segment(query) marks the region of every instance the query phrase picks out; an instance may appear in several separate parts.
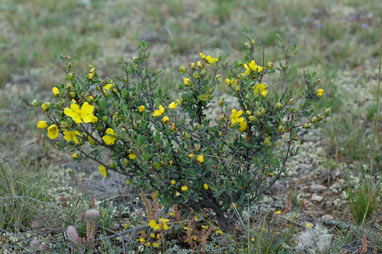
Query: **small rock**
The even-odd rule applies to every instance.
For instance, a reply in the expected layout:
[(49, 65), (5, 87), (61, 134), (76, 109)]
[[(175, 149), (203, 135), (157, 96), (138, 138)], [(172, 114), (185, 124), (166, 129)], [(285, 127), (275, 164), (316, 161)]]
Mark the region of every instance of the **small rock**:
[(322, 216), (321, 219), (324, 220), (333, 220), (334, 218), (334, 217), (328, 214), (326, 214)]
[(313, 201), (321, 202), (323, 199), (323, 197), (315, 194), (313, 194), (311, 198), (312, 202)]
[(319, 184), (312, 184), (310, 187), (312, 192), (319, 192), (327, 189), (327, 187)]
[(298, 168), (304, 170), (311, 170), (312, 169), (312, 165), (303, 163), (302, 163), (298, 165)]

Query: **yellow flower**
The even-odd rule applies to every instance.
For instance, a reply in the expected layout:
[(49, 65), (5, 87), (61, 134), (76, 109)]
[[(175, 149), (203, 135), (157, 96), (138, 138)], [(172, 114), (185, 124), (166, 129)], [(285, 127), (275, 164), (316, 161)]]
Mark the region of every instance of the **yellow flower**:
[(87, 77), (88, 77), (89, 80), (92, 80), (94, 75), (93, 73), (89, 73)]
[(184, 84), (187, 86), (192, 84), (191, 80), (187, 78), (184, 78)]
[(155, 220), (150, 220), (150, 223), (149, 221), (148, 226), (150, 226), (153, 230), (157, 231), (161, 229), (159, 228), (161, 228), (159, 224), (157, 224)]
[(252, 237), (250, 240), (253, 242), (255, 241), (255, 238)]
[(64, 133), (64, 139), (68, 142), (70, 142), (71, 140), (75, 141), (73, 142), (77, 144), (79, 143), (78, 140), (76, 136), (81, 134), (80, 133), (79, 131), (72, 131), (64, 130), (63, 135)]
[(158, 248), (159, 247), (159, 243), (158, 242), (154, 242), (153, 245), (154, 248)]
[(138, 111), (139, 109), (140, 114), (141, 113), (145, 110), (145, 106), (144, 105), (140, 105), (142, 106), (139, 106)]
[(173, 110), (175, 110), (177, 106), (177, 103), (173, 102), (172, 101), (169, 105), (169, 108)]
[(159, 105), (159, 109), (155, 110), (153, 114), (154, 117), (157, 117), (163, 115), (163, 114), (165, 111), (165, 110), (162, 105)]
[(108, 177), (107, 176), (107, 169), (102, 165), (100, 165), (99, 168), (100, 174), (103, 175), (104, 178)]
[(214, 58), (210, 56), (208, 56), (204, 59), (207, 61), (207, 64), (211, 64), (217, 62), (218, 60), (218, 58)]
[(241, 120), (240, 125), (239, 131), (244, 132), (247, 128), (247, 121), (242, 121)]
[(243, 117), (239, 117), (243, 114), (243, 111), (241, 110), (237, 111), (236, 109), (232, 109), (231, 114), (229, 117), (231, 120), (231, 124), (233, 125), (237, 125), (235, 124), (240, 123), (244, 121), (244, 118)]
[(268, 92), (267, 87), (267, 85), (263, 83), (260, 83), (255, 86), (254, 87), (254, 91), (255, 95), (258, 95), (259, 91), (261, 95), (265, 97), (266, 97)]
[(249, 70), (256, 71), (258, 67), (255, 61), (256, 60), (252, 60), (248, 65), (248, 67), (251, 69)]
[(324, 92), (324, 89), (318, 89), (316, 92), (316, 93), (319, 97), (323, 96)]
[(97, 123), (98, 122), (98, 118), (95, 116), (94, 115), (91, 122), (93, 123)]
[(129, 159), (134, 160), (136, 159), (136, 155), (132, 153), (130, 154), (129, 155)]
[(174, 185), (176, 184), (176, 181), (175, 180), (171, 180), (171, 184)]
[(145, 242), (145, 239), (142, 237), (140, 237), (139, 240), (142, 244), (143, 243)]
[(193, 70), (195, 67), (195, 63), (191, 63), (190, 66)]
[(60, 93), (59, 89), (57, 87), (53, 87), (52, 90), (53, 95), (56, 97), (58, 97)]
[(174, 216), (176, 214), (173, 212), (169, 212), (170, 217), (171, 216)]
[(201, 165), (204, 161), (204, 157), (203, 154), (199, 154), (197, 157), (197, 163), (198, 161)]
[(94, 110), (94, 106), (89, 105), (86, 101), (81, 107), (77, 104), (72, 103), (69, 109), (67, 106), (64, 110), (64, 114), (72, 118), (73, 121), (78, 124), (83, 122), (85, 123), (89, 123), (93, 121), (94, 116), (93, 114)]
[(208, 65), (218, 61), (218, 59), (216, 58), (214, 58), (208, 55), (207, 58), (201, 51), (200, 54), (201, 59), (205, 60), (206, 61)]
[(129, 226), (127, 223), (125, 224), (124, 225), (124, 229), (127, 230)]
[(163, 124), (165, 124), (169, 122), (169, 117), (165, 116), (166, 117), (163, 117), (161, 121), (162, 121)]
[(184, 185), (184, 186), (181, 187), (181, 189), (183, 192), (188, 191), (188, 187)]
[(226, 80), (225, 78), (225, 84), (226, 82), (227, 86), (231, 86), (231, 80), (227, 78)]
[(208, 184), (204, 183), (203, 187), (204, 187), (205, 190), (208, 190), (209, 188)]
[(48, 137), (51, 139), (56, 139), (58, 136), (58, 126), (56, 125), (50, 125), (47, 129), (48, 133)]
[(201, 227), (208, 230), (208, 225), (202, 225)]
[(198, 218), (195, 214), (194, 219), (194, 221), (198, 221)]
[(169, 219), (164, 219), (162, 216), (159, 220), (159, 222), (161, 229), (168, 230), (169, 228), (170, 227), (166, 224), (169, 222)]
[(305, 222), (305, 226), (308, 228), (312, 228), (312, 224), (307, 222), (306, 224)]
[(110, 135), (106, 135), (102, 137), (102, 140), (108, 145), (113, 145), (115, 143), (116, 137), (114, 136), (115, 134), (114, 130), (110, 128), (107, 128), (105, 133)]
[(73, 160), (74, 159), (78, 158), (78, 154), (77, 153), (73, 153), (72, 156)]
[(275, 211), (276, 216), (277, 215), (280, 215), (281, 214), (281, 210), (279, 210)]
[(214, 233), (219, 234), (223, 235), (223, 231), (219, 230), (214, 231), (216, 232)]
[(47, 122), (45, 121), (39, 121), (37, 122), (37, 126), (39, 129), (43, 129), (47, 127)]
[(187, 156), (191, 159), (194, 157), (194, 154), (191, 153)]
[(114, 86), (111, 84), (107, 84), (103, 87), (103, 89), (108, 91)]

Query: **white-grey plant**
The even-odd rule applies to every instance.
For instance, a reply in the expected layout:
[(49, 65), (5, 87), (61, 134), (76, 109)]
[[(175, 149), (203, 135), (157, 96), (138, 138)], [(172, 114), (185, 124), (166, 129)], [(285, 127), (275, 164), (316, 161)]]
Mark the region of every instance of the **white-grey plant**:
[(329, 233), (327, 228), (326, 228), (320, 224), (316, 224), (314, 227), (310, 228), (306, 228), (306, 230), (300, 233), (297, 237), (297, 249), (303, 251), (307, 251), (312, 254), (325, 253), (326, 250), (330, 247), (333, 236), (333, 235)]

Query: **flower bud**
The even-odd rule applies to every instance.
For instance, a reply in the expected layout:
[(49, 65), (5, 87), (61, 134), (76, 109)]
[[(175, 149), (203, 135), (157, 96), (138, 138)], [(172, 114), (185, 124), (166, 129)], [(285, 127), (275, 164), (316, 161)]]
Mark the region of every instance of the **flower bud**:
[(85, 214), (84, 218), (87, 220), (93, 220), (99, 217), (100, 216), (100, 212), (96, 209), (90, 209), (86, 211)]
[(278, 108), (278, 110), (282, 109), (283, 105), (279, 102), (277, 102), (275, 106), (277, 110)]
[(48, 246), (44, 243), (43, 243), (39, 246), (38, 250), (41, 252), (45, 251), (47, 247)]
[(303, 128), (307, 129), (310, 128), (310, 125), (307, 123), (306, 122), (303, 126)]
[(67, 79), (70, 80), (74, 80), (75, 76), (75, 74), (70, 72), (70, 73), (67, 74)]
[(76, 97), (76, 93), (72, 91), (72, 92), (69, 93), (69, 94), (71, 98), (75, 98)]
[(68, 82), (65, 86), (65, 88), (69, 90), (72, 89), (72, 83)]
[(69, 240), (77, 244), (79, 244), (81, 240), (79, 235), (75, 227), (71, 225), (67, 227), (66, 234)]
[(330, 116), (332, 112), (331, 109), (332, 108), (327, 108), (324, 113), (325, 113), (326, 116)]
[(294, 104), (295, 102), (295, 101), (292, 97), (289, 101), (289, 104)]
[(179, 71), (182, 73), (184, 73), (186, 71), (186, 67), (182, 65), (179, 67)]
[(199, 75), (197, 71), (196, 70), (193, 74), (193, 76), (195, 79), (199, 78)]
[(223, 107), (225, 102), (223, 98), (219, 98), (218, 103), (219, 106), (222, 107)]
[(118, 93), (118, 90), (115, 88), (113, 88), (112, 91), (115, 95), (116, 94)]
[(32, 106), (37, 106), (38, 105), (38, 101), (37, 100), (33, 100), (31, 103)]
[(30, 248), (35, 251), (37, 251), (40, 245), (38, 240), (37, 239), (33, 239), (30, 243)]
[(202, 69), (200, 73), (200, 76), (203, 77), (206, 75), (206, 69)]
[(283, 125), (279, 125), (278, 127), (278, 131), (282, 133), (285, 132), (285, 129)]

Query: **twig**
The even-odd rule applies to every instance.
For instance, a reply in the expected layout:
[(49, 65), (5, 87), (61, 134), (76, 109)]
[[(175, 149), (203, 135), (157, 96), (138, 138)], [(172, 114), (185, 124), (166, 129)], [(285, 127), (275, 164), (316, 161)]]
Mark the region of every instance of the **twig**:
[(57, 209), (63, 212), (70, 212), (66, 210), (55, 205), (53, 205), (49, 203), (33, 198), (29, 196), (6, 196), (4, 197), (0, 197), (0, 200), (17, 199), (29, 199), (38, 203), (40, 203)]

